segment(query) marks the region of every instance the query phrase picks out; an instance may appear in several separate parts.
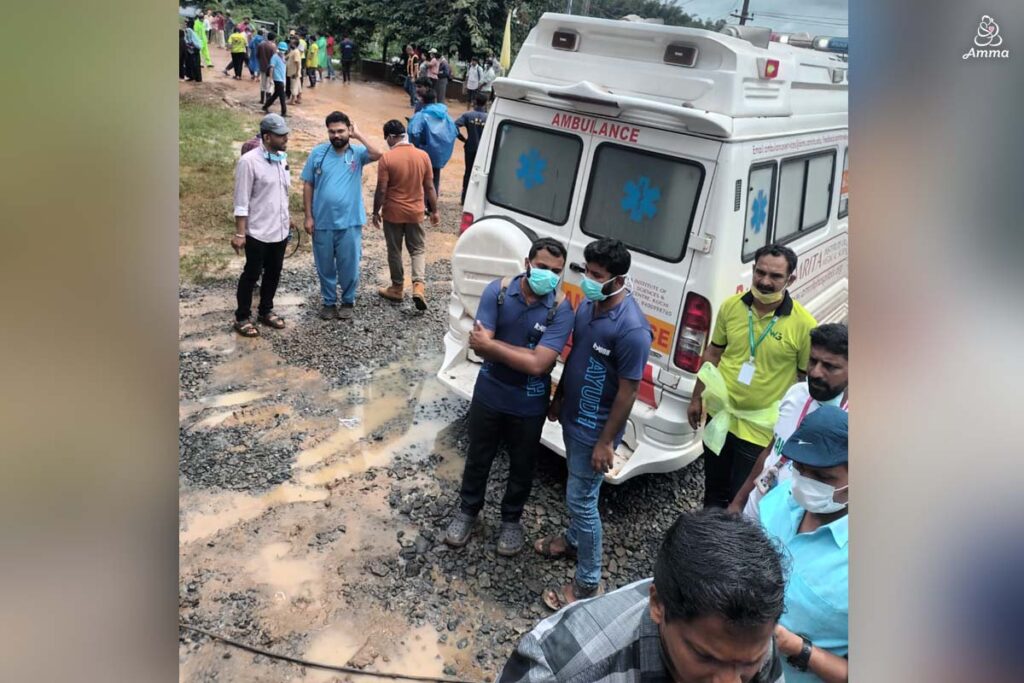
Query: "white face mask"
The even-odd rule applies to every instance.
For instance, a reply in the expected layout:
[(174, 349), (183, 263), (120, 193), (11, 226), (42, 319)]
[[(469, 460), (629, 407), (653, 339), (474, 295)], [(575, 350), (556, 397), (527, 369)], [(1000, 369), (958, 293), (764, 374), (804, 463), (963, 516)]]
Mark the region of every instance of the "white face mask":
[(792, 493), (798, 504), (807, 511), (818, 514), (827, 514), (839, 511), (847, 507), (848, 503), (835, 502), (834, 497), (837, 491), (848, 490), (848, 485), (839, 490), (825, 483), (804, 476), (794, 468), (793, 475)]

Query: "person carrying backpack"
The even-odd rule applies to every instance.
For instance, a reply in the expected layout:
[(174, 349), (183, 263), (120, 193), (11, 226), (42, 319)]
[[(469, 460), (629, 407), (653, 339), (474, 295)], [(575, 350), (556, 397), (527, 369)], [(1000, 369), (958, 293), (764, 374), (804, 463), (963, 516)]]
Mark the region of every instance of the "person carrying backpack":
[(426, 151), (431, 160), (435, 192), (439, 195), (440, 173), (451, 157), (458, 132), (453, 121), (449, 115), (446, 105), (436, 102), (436, 92), (427, 89), (421, 97), (424, 107), (411, 118), (408, 128), (409, 141), (417, 148)]
[(524, 545), (525, 538), (520, 519), (531, 490), (535, 463), (551, 391), (551, 372), (570, 335), (574, 320), (573, 308), (558, 289), (567, 257), (565, 246), (556, 240), (545, 237), (534, 241), (524, 262), (525, 273), (491, 282), (481, 296), (469, 345), (484, 361), (476, 381), (468, 419), (469, 445), (460, 492), (460, 503), (447, 528), (445, 543), (457, 548), (467, 545), (478, 515), (484, 505), (487, 480), (501, 440), (507, 441), (509, 448), (509, 477), (501, 508), (502, 522), (497, 542), (497, 553), (506, 557), (518, 553)]

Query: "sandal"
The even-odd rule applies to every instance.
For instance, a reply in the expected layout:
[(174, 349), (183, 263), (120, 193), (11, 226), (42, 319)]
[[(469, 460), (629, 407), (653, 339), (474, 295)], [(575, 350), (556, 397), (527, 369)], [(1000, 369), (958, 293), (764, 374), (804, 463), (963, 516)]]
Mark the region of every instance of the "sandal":
[(258, 316), (258, 321), (267, 326), (277, 329), (283, 329), (285, 325), (284, 319), (271, 311), (267, 314)]
[[(577, 549), (569, 544), (563, 535), (550, 536), (537, 540), (534, 544), (535, 551), (542, 556), (549, 559), (570, 558), (575, 559), (577, 556)], [(560, 551), (552, 548), (554, 542), (561, 540), (563, 547)]]
[(233, 326), (233, 329), (240, 335), (244, 337), (250, 338), (259, 336), (259, 331), (250, 320), (246, 320), (242, 321), (236, 321)]
[(542, 595), (542, 601), (544, 605), (553, 611), (557, 611), (574, 602), (598, 596), (604, 593), (603, 585), (599, 584), (591, 588), (584, 588), (573, 579), (573, 581), (560, 587), (546, 590)]

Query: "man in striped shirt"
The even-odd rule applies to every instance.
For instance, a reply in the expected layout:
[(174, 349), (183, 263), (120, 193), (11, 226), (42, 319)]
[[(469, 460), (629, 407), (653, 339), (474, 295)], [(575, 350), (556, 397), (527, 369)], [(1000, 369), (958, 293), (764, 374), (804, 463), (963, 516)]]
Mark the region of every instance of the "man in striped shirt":
[(499, 677), (499, 683), (540, 683), (574, 681), (593, 683), (701, 683), (712, 680), (745, 683), (777, 683), (784, 680), (773, 634), (784, 608), (785, 578), (779, 549), (756, 523), (719, 508), (681, 514), (667, 533), (656, 560), (653, 579), (645, 579), (600, 597), (577, 601), (548, 618), (523, 638)]

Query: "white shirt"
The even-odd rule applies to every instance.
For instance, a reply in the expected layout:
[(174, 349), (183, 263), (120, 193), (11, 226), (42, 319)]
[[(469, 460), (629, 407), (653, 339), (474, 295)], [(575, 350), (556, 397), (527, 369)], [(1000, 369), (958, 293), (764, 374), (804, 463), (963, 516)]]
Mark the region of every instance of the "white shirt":
[(467, 90), (475, 90), (479, 88), (482, 72), (482, 71), (479, 65), (470, 65), (467, 75), (466, 86)]
[(266, 157), (267, 149), (261, 144), (240, 157), (235, 173), (234, 216), (247, 216), (247, 235), (263, 242), (276, 243), (288, 238), (290, 222), (289, 204), (290, 172), (286, 163), (268, 161)]
[[(823, 404), (810, 396), (808, 384), (805, 380), (792, 386), (782, 398), (779, 409), (779, 417), (774, 429), (774, 442), (773, 449), (766, 460), (764, 468), (758, 478), (759, 482), (773, 467), (778, 470), (775, 484), (792, 478), (792, 465), (788, 460), (779, 468), (779, 462), (782, 456), (782, 450), (786, 442), (796, 430), (803, 418), (816, 410)], [(759, 521), (759, 503), (765, 494), (756, 484), (748, 498), (743, 511), (745, 516)], [(839, 406), (846, 410), (845, 391), (825, 404)]]

